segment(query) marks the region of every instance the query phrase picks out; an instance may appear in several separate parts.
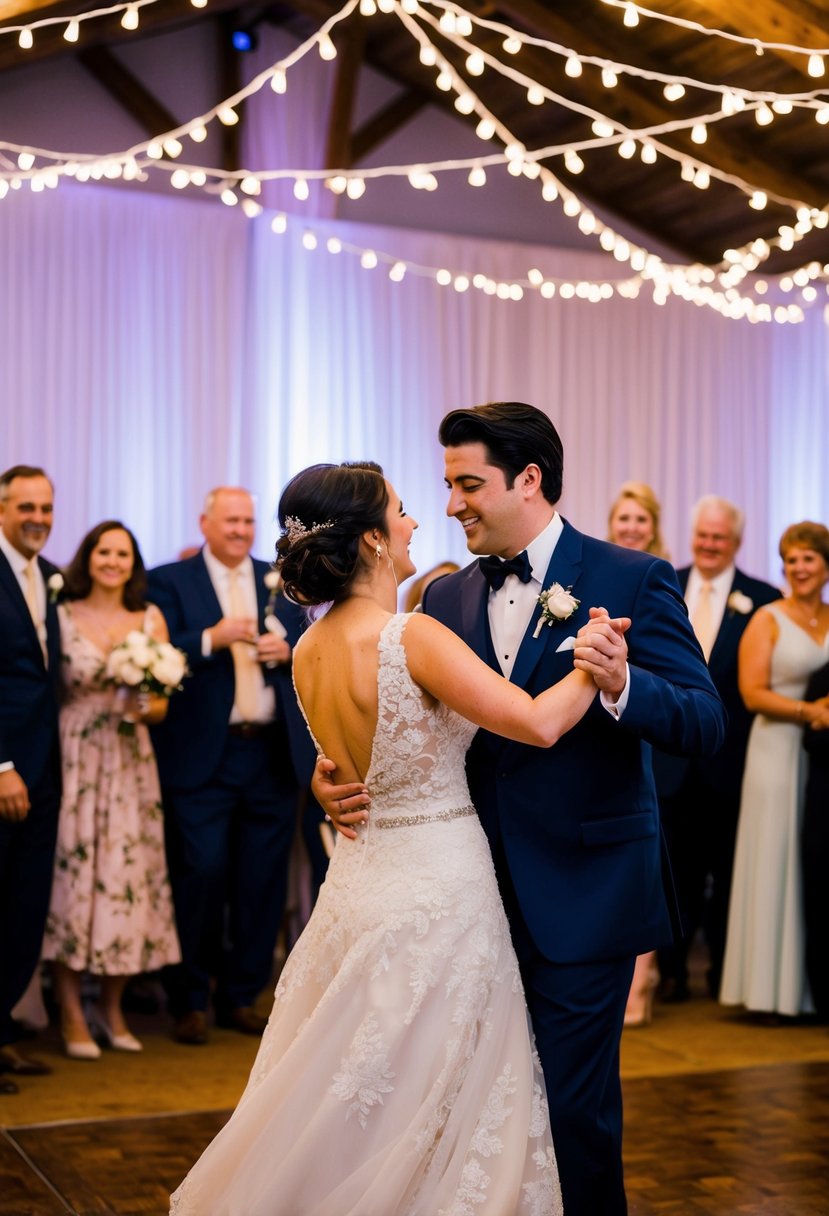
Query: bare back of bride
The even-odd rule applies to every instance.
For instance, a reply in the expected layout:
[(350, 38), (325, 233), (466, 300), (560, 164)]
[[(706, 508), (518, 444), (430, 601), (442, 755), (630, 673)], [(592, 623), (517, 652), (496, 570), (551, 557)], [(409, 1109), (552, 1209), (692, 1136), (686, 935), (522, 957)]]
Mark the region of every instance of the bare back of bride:
[(306, 632), (295, 653), (294, 684), (319, 752), (335, 760), (337, 781), (366, 783), (372, 812), (350, 840), (341, 834), (311, 919), (284, 968), (256, 1062), (237, 1110), (173, 1196), (171, 1211), (180, 1216), (559, 1216), (562, 1206), (542, 1075), (536, 1058), (517, 965), (488, 847), (470, 799), (464, 772), (464, 754), (478, 726), (547, 747), (584, 715), (596, 692), (591, 677), (579, 669), (535, 700), (484, 665), (454, 635), (429, 617), (395, 614), (397, 583), (415, 571), (407, 550), (416, 525), (377, 466), (314, 466), (289, 482), (280, 504), (279, 565), (288, 593), (302, 603), (332, 605)]

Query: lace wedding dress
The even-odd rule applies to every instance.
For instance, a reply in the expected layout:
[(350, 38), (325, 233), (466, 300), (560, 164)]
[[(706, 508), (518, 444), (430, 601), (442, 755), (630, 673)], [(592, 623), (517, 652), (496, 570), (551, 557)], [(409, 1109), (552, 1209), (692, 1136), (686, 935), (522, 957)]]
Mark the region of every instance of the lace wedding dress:
[(407, 616), (391, 616), (379, 638), (378, 721), (366, 783), (372, 795), (371, 819), (356, 842), (340, 836), (316, 907), (279, 980), (271, 1016), (245, 1092), (233, 1116), (172, 1197), (173, 1216), (560, 1216), (562, 1206), (542, 1077), (533, 1046), (520, 979), (486, 839), (469, 800), (463, 758), (476, 728), (442, 705), (433, 708), (409, 674), (401, 640)]

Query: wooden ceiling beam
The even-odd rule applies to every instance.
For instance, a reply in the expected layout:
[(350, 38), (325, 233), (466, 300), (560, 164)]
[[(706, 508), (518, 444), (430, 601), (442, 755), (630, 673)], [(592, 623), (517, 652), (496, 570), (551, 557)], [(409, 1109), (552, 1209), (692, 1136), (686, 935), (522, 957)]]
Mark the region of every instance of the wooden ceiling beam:
[(166, 108), (116, 57), (106, 46), (98, 46), (79, 50), (76, 59), (86, 70), (135, 121), (148, 136), (155, 136), (178, 127), (179, 122)]
[(361, 22), (350, 22), (339, 38), (334, 85), (331, 96), (325, 158), (325, 168), (350, 168), (352, 164), (352, 123), (360, 71), (362, 64), (365, 45), (365, 25)]
[[(823, 5), (819, 6), (806, 0), (730, 0), (724, 8), (721, 0), (695, 0), (695, 6), (701, 9), (699, 23), (715, 28), (724, 28), (747, 38), (803, 46), (826, 46), (829, 41), (829, 14)], [(767, 52), (783, 59), (815, 87), (820, 81), (808, 76), (805, 56), (786, 51)]]
[(426, 106), (427, 102), (422, 93), (408, 90), (391, 102), (364, 124), (352, 137), (351, 144), (353, 163), (358, 164), (372, 151), (382, 144)]
[[(690, 131), (685, 135), (661, 135), (659, 140), (691, 157), (700, 159), (721, 171), (743, 179), (752, 185), (785, 198), (795, 198), (811, 206), (822, 207), (825, 202), (825, 187), (809, 179), (791, 165), (779, 166), (758, 154), (737, 136), (723, 134), (722, 124), (710, 127), (703, 151), (690, 141)], [(503, 0), (499, 7), (537, 35), (577, 47), (582, 53), (608, 59), (619, 59), (619, 48), (613, 44), (613, 30), (607, 26), (607, 41), (596, 33), (598, 26), (594, 23), (590, 35), (560, 7), (555, 12), (537, 0)], [(622, 76), (612, 92), (616, 114), (620, 102), (629, 115), (624, 124), (631, 128), (656, 126), (666, 120), (665, 109), (641, 93)], [(597, 109), (595, 95), (584, 78), (568, 79), (568, 90), (574, 98)], [(655, 71), (664, 71), (665, 64), (650, 61), (643, 53), (637, 56), (637, 65)]]

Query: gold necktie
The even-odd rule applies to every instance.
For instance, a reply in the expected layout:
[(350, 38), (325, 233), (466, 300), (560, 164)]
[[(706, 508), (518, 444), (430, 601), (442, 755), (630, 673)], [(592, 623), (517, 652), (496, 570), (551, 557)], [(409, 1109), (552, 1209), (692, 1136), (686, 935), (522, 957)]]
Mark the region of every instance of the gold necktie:
[(691, 621), (692, 626), (702, 649), (706, 662), (708, 661), (715, 639), (715, 634), (712, 605), (713, 584), (709, 581), (702, 581), (696, 605)]
[(36, 583), (36, 558), (31, 558), (24, 567), (25, 581), (25, 597), (38, 637), (45, 663), (48, 662), (48, 657), (45, 634), (45, 623), (40, 620)]
[[(260, 667), (255, 655), (255, 649), (251, 644), (243, 642), (235, 642), (231, 646), (235, 677), (235, 690), (234, 705), (245, 722), (255, 721), (259, 713), (260, 700), (259, 695), (263, 681)], [(230, 574), (230, 615), (235, 618), (243, 618), (249, 616), (238, 570), (232, 570)]]

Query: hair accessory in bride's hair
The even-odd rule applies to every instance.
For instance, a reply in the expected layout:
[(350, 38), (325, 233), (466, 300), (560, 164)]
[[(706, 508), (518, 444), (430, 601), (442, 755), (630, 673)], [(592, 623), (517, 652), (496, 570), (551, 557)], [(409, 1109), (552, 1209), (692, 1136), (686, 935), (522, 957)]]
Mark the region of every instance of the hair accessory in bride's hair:
[(329, 520), (321, 523), (315, 522), (308, 527), (297, 516), (287, 516), (285, 520), (284, 532), (290, 544), (294, 544), (299, 540), (334, 526), (334, 520)]

